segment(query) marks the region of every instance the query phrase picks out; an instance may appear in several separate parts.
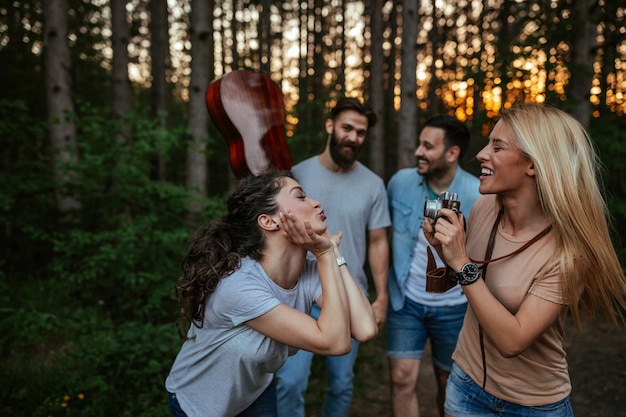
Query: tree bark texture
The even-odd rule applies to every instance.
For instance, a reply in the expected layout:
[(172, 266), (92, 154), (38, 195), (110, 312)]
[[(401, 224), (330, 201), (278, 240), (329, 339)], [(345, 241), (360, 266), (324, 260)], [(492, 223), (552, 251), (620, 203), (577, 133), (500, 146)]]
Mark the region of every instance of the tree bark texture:
[[(151, 18), (150, 23), (151, 41), (150, 45), (151, 59), (152, 83), (150, 91), (151, 103), (151, 113), (154, 118), (164, 118), (168, 107), (166, 73), (169, 60), (169, 36), (168, 13), (167, 2), (160, 0), (150, 0), (150, 14)], [(167, 176), (167, 169), (166, 158), (160, 153), (157, 158), (157, 177), (161, 180), (165, 180)], [(165, 128), (165, 119), (161, 119), (162, 127)]]
[[(126, 0), (110, 0), (110, 6), (111, 10), (112, 46), (113, 51), (112, 64), (113, 92), (112, 112), (115, 119), (122, 119), (131, 106), (131, 84), (128, 72), (129, 58), (128, 50), (129, 36), (129, 27), (126, 6)], [(126, 140), (130, 140), (130, 132), (127, 126), (123, 126), (123, 134)]]
[(374, 0), (372, 3), (372, 8), (370, 12), (371, 32), (371, 44), (370, 49), (371, 53), (370, 74), (370, 103), (378, 118), (377, 124), (369, 130), (370, 146), (370, 162), (369, 167), (376, 173), (383, 178), (385, 177), (385, 151), (384, 134), (385, 116), (384, 105), (385, 101), (384, 88), (384, 79), (383, 31), (382, 0)]
[(402, 15), (402, 44), (401, 49), (402, 53), (401, 70), (401, 100), (398, 124), (398, 169), (415, 166), (415, 158), (414, 154), (417, 140), (417, 101), (416, 97), (417, 37), (418, 5), (417, 0), (407, 0), (403, 2)]
[[(68, 43), (68, 8), (66, 0), (47, 0), (43, 2), (44, 30), (45, 84), (50, 131), (49, 135), (52, 148), (56, 154), (54, 166), (55, 177), (58, 184), (64, 184), (71, 176), (68, 172), (78, 161), (76, 146), (76, 126), (69, 115), (75, 112), (72, 94), (70, 49)], [(80, 208), (79, 201), (57, 188), (56, 193), (57, 206), (60, 212), (66, 212), (72, 209)]]
[(207, 169), (206, 146), (208, 135), (208, 113), (206, 107), (205, 94), (209, 79), (209, 56), (212, 52), (212, 40), (209, 15), (210, 11), (206, 0), (191, 0), (191, 38), (192, 46), (191, 77), (189, 91), (189, 121), (190, 143), (187, 153), (186, 166), (187, 178), (186, 183), (192, 197), (189, 210), (192, 217), (202, 209), (198, 202), (198, 197), (205, 197), (207, 192)]
[(597, 0), (579, 0), (574, 3), (574, 14), (575, 30), (570, 31), (572, 36), (571, 41), (572, 64), (570, 69), (571, 75), (569, 96), (571, 103), (570, 112), (586, 129), (589, 125), (591, 114), (590, 91), (592, 85), (593, 73), (593, 66), (595, 59), (597, 47), (597, 24), (593, 21), (592, 17), (598, 13), (593, 11), (597, 6)]

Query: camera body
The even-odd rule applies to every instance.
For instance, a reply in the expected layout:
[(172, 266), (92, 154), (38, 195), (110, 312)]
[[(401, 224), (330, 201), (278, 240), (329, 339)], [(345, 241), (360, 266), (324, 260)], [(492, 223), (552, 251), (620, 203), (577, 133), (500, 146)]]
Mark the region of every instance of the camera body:
[(456, 193), (445, 191), (440, 194), (438, 199), (430, 200), (426, 200), (424, 207), (424, 216), (437, 220), (440, 210), (444, 208), (450, 209), (457, 213), (460, 212), (460, 207), (461, 203), (458, 199), (458, 194)]

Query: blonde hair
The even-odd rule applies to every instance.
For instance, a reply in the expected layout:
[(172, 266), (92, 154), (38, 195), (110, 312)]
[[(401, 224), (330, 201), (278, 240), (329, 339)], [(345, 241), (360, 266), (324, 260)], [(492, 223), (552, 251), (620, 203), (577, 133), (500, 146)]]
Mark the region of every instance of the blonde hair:
[(557, 244), (553, 260), (559, 263), (564, 277), (564, 286), (575, 323), (580, 330), (579, 302), (583, 312), (593, 317), (598, 307), (612, 323), (617, 324), (618, 318), (623, 322), (626, 305), (626, 279), (612, 243), (609, 231), (609, 213), (601, 193), (598, 179), (600, 163), (590, 137), (580, 123), (567, 113), (558, 109), (525, 102), (501, 113), (501, 119), (513, 132), (519, 148), (534, 163), (538, 194), (543, 210), (553, 227)]

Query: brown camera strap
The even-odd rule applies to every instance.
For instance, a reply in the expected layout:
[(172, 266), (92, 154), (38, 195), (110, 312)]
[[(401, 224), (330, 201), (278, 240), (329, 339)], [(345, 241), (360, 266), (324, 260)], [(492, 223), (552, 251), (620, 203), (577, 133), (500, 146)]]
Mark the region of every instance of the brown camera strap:
[[(497, 230), (503, 214), (503, 210), (500, 210), (492, 228), (486, 250), (484, 261), (471, 261), (477, 264), (482, 264), (482, 271), (481, 275), (483, 279), (486, 279), (487, 268), (489, 263), (504, 259), (517, 254), (523, 251), (539, 240), (551, 231), (552, 227), (551, 225), (548, 226), (525, 244), (518, 249), (506, 255), (493, 259), (491, 259), (493, 252)], [(479, 322), (479, 333), (483, 370), (483, 383), (482, 388), (485, 389), (487, 378), (486, 357), (485, 353), (484, 336), (482, 327)]]

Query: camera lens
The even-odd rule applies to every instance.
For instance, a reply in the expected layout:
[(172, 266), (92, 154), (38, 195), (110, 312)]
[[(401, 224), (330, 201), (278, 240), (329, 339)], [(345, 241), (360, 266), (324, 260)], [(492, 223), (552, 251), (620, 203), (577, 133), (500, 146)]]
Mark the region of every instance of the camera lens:
[(436, 200), (428, 200), (425, 202), (424, 209), (424, 216), (429, 218), (436, 219), (440, 210), (441, 210), (442, 206), (442, 201), (438, 199)]

